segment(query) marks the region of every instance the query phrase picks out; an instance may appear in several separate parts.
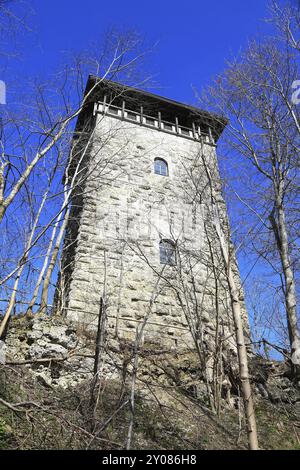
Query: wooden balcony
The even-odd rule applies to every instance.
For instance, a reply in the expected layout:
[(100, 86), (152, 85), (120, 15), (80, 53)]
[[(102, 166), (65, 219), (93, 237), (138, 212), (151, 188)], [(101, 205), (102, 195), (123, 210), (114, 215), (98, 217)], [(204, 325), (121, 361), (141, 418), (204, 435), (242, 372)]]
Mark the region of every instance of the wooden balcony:
[(114, 117), (126, 121), (130, 122), (170, 134), (174, 134), (187, 139), (193, 140), (211, 145), (216, 145), (210, 127), (209, 129), (209, 133), (204, 133), (200, 128), (193, 123), (192, 128), (185, 127), (179, 124), (177, 119), (175, 116), (175, 122), (169, 122), (161, 119), (161, 115), (158, 111), (157, 117), (147, 115), (143, 113), (143, 107), (140, 108), (140, 113), (126, 108), (126, 104), (124, 101), (122, 107), (119, 107), (111, 104), (107, 104), (105, 101), (99, 101), (94, 104), (94, 114), (99, 113)]

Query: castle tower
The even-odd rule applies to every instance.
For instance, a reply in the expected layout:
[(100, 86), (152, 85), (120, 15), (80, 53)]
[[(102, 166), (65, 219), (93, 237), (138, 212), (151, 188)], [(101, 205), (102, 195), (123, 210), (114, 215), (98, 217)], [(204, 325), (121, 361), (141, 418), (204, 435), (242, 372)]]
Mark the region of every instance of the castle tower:
[(105, 315), (105, 329), (113, 336), (133, 341), (138, 327), (143, 331), (143, 341), (177, 347), (193, 347), (195, 341), (212, 350), (217, 337), (227, 338), (231, 348), (235, 349), (229, 297), (224, 269), (211, 222), (213, 204), (204, 163), (208, 165), (213, 176), (214, 189), (225, 233), (228, 225), (225, 204), (221, 196), (216, 153), (216, 143), (226, 124), (223, 120), (206, 112), (159, 96), (91, 76), (85, 92), (90, 94), (89, 102), (79, 116), (66, 177), (74, 183), (71, 215), (68, 223), (62, 257), (62, 271), (58, 289), (60, 304), (66, 317), (92, 329), (97, 327), (99, 315)]

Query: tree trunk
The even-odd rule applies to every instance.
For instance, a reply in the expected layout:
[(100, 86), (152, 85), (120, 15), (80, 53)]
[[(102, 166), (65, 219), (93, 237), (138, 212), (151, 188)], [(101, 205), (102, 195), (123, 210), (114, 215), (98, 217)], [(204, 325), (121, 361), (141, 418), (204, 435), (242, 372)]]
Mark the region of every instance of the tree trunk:
[(277, 223), (272, 212), (270, 219), (276, 240), (280, 256), (285, 285), (285, 293), (284, 291), (285, 298), (287, 322), (291, 352), (291, 358), (293, 365), (300, 367), (300, 338), (297, 319), (297, 308), (296, 293), (294, 273), (291, 267), (291, 263), (289, 251), (289, 247), (285, 216), (284, 208), (281, 202), (281, 198), (277, 195), (276, 200), (276, 205), (278, 217), (278, 221)]
[[(55, 244), (53, 250), (49, 265), (45, 277), (41, 297), (41, 306), (40, 304), (39, 314), (45, 313), (48, 303), (48, 296), (49, 286), (51, 278), (58, 256), (60, 247), (63, 237), (67, 224), (69, 216), (70, 211), (70, 207), (68, 207)], [(61, 211), (61, 216), (63, 213)], [(59, 221), (56, 222), (59, 223)]]
[(241, 303), (239, 297), (239, 290), (232, 271), (232, 263), (223, 230), (221, 228), (216, 196), (211, 173), (204, 156), (202, 152), (202, 160), (207, 176), (211, 194), (211, 198), (214, 210), (212, 216), (213, 223), (219, 242), (224, 265), (226, 271), (232, 309), (235, 332), (238, 356), (239, 372), (240, 378), (247, 425), (248, 441), (250, 450), (259, 450), (258, 442), (256, 422), (253, 399), (249, 375), (247, 350), (245, 344), (242, 317)]
[(36, 228), (49, 192), (49, 187), (44, 194), (43, 198), (35, 218), (31, 231), (30, 235), (26, 244), (24, 254), (19, 268), (17, 272), (17, 276), (15, 280), (10, 300), (5, 314), (2, 320), (0, 327), (0, 339), (4, 335), (8, 321), (13, 310), (15, 305), (18, 288), (19, 282), (27, 261), (29, 252)]
[(221, 230), (219, 222), (215, 220), (214, 223), (220, 244), (226, 270), (232, 308), (235, 331), (237, 347), (239, 367), (240, 378), (248, 430), (249, 450), (258, 450), (258, 443), (256, 423), (254, 407), (251, 386), (249, 376), (247, 351), (245, 343), (242, 320), (242, 315), (238, 289), (232, 271), (231, 262), (223, 233)]
[(4, 216), (6, 211), (6, 207), (2, 204), (0, 206), (0, 224)]

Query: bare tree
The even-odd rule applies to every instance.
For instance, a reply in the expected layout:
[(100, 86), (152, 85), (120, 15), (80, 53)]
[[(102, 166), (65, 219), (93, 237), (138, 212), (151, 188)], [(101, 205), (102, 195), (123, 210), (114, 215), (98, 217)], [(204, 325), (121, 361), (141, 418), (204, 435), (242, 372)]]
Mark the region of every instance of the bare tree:
[(235, 330), (239, 365), (239, 374), (242, 387), (242, 393), (246, 415), (249, 446), (251, 450), (258, 450), (258, 440), (255, 415), (254, 409), (253, 394), (251, 387), (248, 365), (248, 356), (245, 342), (244, 327), (242, 317), (242, 310), (240, 296), (240, 288), (236, 282), (232, 267), (233, 263), (232, 255), (228, 248), (228, 233), (225, 237), (221, 224), (221, 218), (219, 214), (216, 195), (213, 184), (211, 173), (203, 155), (202, 158), (203, 164), (206, 170), (210, 186), (214, 213), (213, 216), (213, 223), (220, 246), (225, 268), (227, 274), (228, 286), (230, 294), (234, 326)]
[(271, 17), (269, 21), (271, 21), (275, 26), (280, 35), (279, 37), (282, 42), (288, 45), (292, 49), (299, 53), (300, 51), (300, 41), (299, 43), (300, 35), (300, 4), (298, 0), (292, 0), (282, 3), (275, 0), (271, 0), (269, 3), (269, 9), (271, 13)]
[[(23, 297), (23, 301), (28, 301), (28, 312), (32, 312), (34, 306), (38, 301), (38, 296), (41, 288), (41, 299), (40, 312), (45, 312), (49, 303), (49, 294), (53, 295), (52, 277), (57, 275), (57, 264), (73, 198), (84, 191), (84, 180), (95, 171), (109, 172), (108, 163), (104, 156), (101, 164), (90, 163), (87, 167), (87, 157), (94, 135), (88, 122), (85, 128), (80, 127), (80, 139), (73, 138), (76, 119), (93, 105), (92, 97), (102, 81), (121, 78), (134, 85), (137, 78), (136, 65), (146, 53), (140, 50), (140, 38), (134, 33), (119, 34), (112, 32), (96, 57), (85, 55), (73, 58), (73, 62), (57, 75), (53, 86), (52, 82), (45, 84), (36, 83), (26, 91), (20, 107), (9, 106), (5, 109), (3, 135), (1, 142), (0, 187), (1, 187), (0, 208), (2, 227), (1, 249), (2, 253), (1, 278), (2, 294), (6, 298), (7, 306), (1, 328), (1, 336), (4, 333), (8, 320), (18, 301), (18, 295)], [(95, 82), (91, 89), (84, 91), (85, 82), (89, 73), (93, 71), (98, 73), (101, 68), (102, 74)], [(112, 133), (101, 134), (99, 145), (99, 153), (108, 144)], [(29, 222), (29, 217), (33, 222), (30, 234), (20, 235)]]
[[(186, 234), (179, 220), (176, 220), (174, 229), (171, 219), (169, 230), (172, 235), (172, 243), (176, 250), (176, 262), (166, 265), (164, 270), (160, 271), (147, 255), (138, 240), (129, 244), (134, 253), (152, 269), (154, 277), (160, 281), (161, 289), (174, 293), (191, 337), (190, 350), (198, 358), (199, 366), (198, 380), (206, 385), (211, 408), (214, 413), (220, 414), (222, 397), (227, 395), (229, 405), (231, 405), (229, 371), (231, 366), (235, 371), (237, 366), (246, 417), (249, 448), (258, 449), (256, 425), (252, 393), (248, 368), (248, 356), (246, 344), (249, 340), (248, 326), (244, 309), (241, 287), (236, 269), (236, 264), (230, 243), (230, 235), (227, 218), (223, 207), (220, 215), (218, 206), (220, 202), (220, 184), (217, 166), (215, 158), (209, 158), (209, 166), (204, 152), (208, 150), (201, 144), (198, 153), (186, 156), (179, 171), (182, 188), (188, 207), (193, 207), (203, 223), (203, 244), (197, 239), (195, 245), (186, 240)], [(224, 324), (229, 318), (231, 327), (225, 329)], [(193, 213), (185, 213), (185, 219), (192, 218)], [(215, 314), (207, 315), (207, 309)], [(188, 354), (186, 348), (183, 353)]]
[(32, 14), (32, 9), (31, 0), (0, 0), (0, 58), (5, 60), (5, 66), (7, 66), (7, 59), (17, 58), (20, 54), (20, 39), (23, 33), (27, 33), (31, 31), (30, 22), (30, 17)]
[(280, 274), (286, 309), (286, 316), (291, 354), (291, 362), (295, 365), (300, 365), (300, 343), (299, 328), (297, 324), (297, 302), (295, 276), (295, 255), (298, 250), (298, 223), (294, 215), (298, 204), (299, 158), (299, 138), (298, 111), (290, 101), (291, 84), (298, 74), (297, 64), (292, 53), (281, 47), (273, 39), (262, 43), (252, 42), (239, 61), (232, 61), (223, 75), (219, 77), (209, 91), (209, 101), (216, 110), (223, 115), (227, 115), (230, 119), (224, 145), (233, 158), (240, 162), (240, 172), (234, 177), (243, 184), (243, 193), (238, 185), (236, 190), (240, 193), (240, 199), (247, 207), (250, 219), (260, 220), (263, 230), (258, 231), (255, 242), (257, 251), (272, 263), (276, 264), (276, 271)]

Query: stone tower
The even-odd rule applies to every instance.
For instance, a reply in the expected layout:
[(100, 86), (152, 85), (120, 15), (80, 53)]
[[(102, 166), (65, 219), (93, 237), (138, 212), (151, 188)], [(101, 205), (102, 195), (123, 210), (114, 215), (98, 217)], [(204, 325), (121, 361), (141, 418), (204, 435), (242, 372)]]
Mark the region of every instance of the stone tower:
[(210, 350), (219, 336), (226, 339), (229, 349), (235, 349), (229, 298), (223, 264), (211, 224), (212, 202), (203, 157), (210, 168), (224, 231), (228, 225), (225, 205), (221, 196), (216, 154), (216, 143), (226, 124), (222, 119), (199, 109), (146, 92), (90, 76), (86, 90), (90, 100), (79, 116), (66, 176), (74, 186), (71, 214), (67, 228), (62, 257), (62, 271), (58, 288), (59, 305), (68, 319), (93, 329), (98, 325), (99, 314), (104, 318), (105, 328), (109, 335), (131, 341), (135, 338), (137, 327), (141, 329), (143, 342), (166, 345), (171, 348), (192, 348), (197, 343)]

